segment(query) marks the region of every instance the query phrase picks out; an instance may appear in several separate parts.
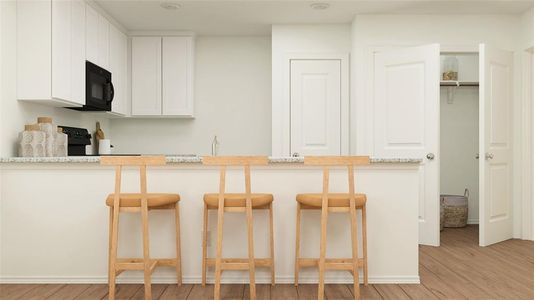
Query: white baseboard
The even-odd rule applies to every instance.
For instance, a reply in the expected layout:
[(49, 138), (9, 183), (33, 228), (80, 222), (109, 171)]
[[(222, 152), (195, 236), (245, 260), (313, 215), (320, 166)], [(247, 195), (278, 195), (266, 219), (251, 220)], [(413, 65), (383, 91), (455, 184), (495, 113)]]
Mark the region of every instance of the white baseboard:
[[(0, 284), (107, 284), (107, 276), (6, 276), (0, 278)], [(371, 276), (368, 283), (375, 284), (419, 284), (420, 280), (419, 276), (379, 276), (375, 277)], [(325, 282), (331, 284), (351, 284), (353, 280), (351, 275), (344, 275), (342, 276), (325, 276)], [(143, 275), (130, 275), (126, 276), (119, 276), (116, 283), (133, 284), (143, 284)], [(248, 283), (248, 276), (223, 276), (221, 282), (224, 284), (244, 284)], [(176, 276), (168, 276), (154, 275), (152, 278), (152, 283), (157, 284), (169, 284), (176, 283)], [(201, 283), (201, 276), (183, 276), (183, 283), (188, 284), (197, 284)], [(301, 276), (298, 283), (310, 284), (319, 282), (317, 276)], [(294, 276), (278, 276), (275, 283), (282, 284), (290, 284), (294, 283)], [(261, 284), (265, 284), (270, 283), (270, 276), (256, 276), (256, 283)], [(208, 277), (208, 283), (214, 283), (213, 277)], [(360, 283), (364, 279), (360, 277)]]
[(479, 223), (479, 219), (468, 219), (467, 222), (467, 224), (471, 225), (476, 224), (478, 225)]

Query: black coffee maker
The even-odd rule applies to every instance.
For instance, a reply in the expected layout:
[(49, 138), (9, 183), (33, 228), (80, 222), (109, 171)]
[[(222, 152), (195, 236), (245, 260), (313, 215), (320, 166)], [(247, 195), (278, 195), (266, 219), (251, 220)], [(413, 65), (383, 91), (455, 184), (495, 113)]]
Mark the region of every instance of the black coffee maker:
[(64, 126), (57, 126), (62, 128), (63, 133), (67, 134), (68, 138), (68, 156), (86, 156), (86, 146), (91, 144), (91, 135), (86, 128), (80, 128)]

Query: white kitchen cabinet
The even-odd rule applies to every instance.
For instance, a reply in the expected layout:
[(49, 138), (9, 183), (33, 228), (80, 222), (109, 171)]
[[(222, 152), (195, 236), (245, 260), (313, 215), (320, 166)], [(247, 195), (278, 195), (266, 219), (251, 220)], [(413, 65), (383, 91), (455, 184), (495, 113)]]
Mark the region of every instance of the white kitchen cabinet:
[(193, 117), (193, 37), (180, 37), (166, 36), (164, 37), (132, 37), (132, 116)]
[(162, 114), (161, 103), (161, 37), (134, 37), (132, 40), (132, 115), (151, 116), (157, 116)]
[(162, 114), (169, 116), (193, 116), (193, 91), (192, 80), (193, 76), (192, 46), (192, 39), (187, 37), (164, 37), (162, 40)]
[(114, 87), (115, 93), (112, 105), (112, 113), (122, 115), (127, 115), (127, 41), (128, 43), (127, 36), (115, 27), (112, 24), (109, 28), (109, 70), (112, 74), (112, 80)]
[(109, 69), (109, 38), (110, 24), (108, 20), (89, 5), (86, 4), (86, 12), (85, 16), (86, 30), (86, 60), (87, 60), (105, 69)]
[(84, 71), (83, 57), (79, 54), (80, 42), (78, 36), (83, 34), (85, 30), (79, 20), (80, 9), (78, 1), (18, 1), (17, 6), (17, 99), (31, 101), (57, 106), (78, 107), (84, 104), (84, 98), (79, 96), (81, 92), (73, 82), (77, 80)]
[(86, 87), (85, 78), (85, 63), (86, 57), (85, 50), (85, 2), (81, 0), (71, 1), (71, 97), (73, 102), (85, 104)]

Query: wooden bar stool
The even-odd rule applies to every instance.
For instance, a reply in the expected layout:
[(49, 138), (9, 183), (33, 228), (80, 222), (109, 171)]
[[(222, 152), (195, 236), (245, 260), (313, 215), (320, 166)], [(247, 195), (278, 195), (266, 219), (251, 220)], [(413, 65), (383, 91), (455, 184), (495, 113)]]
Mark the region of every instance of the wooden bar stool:
[[(367, 165), (370, 163), (369, 157), (360, 156), (334, 157), (307, 156), (304, 159), (304, 165), (319, 166), (323, 166), (323, 188), (322, 193), (308, 194), (299, 194), (296, 196), (297, 204), (296, 233), (295, 285), (298, 285), (298, 276), (300, 267), (313, 267), (318, 266), (319, 270), (319, 276), (318, 299), (324, 299), (324, 281), (325, 271), (329, 269), (338, 270), (346, 270), (352, 272), (354, 279), (354, 293), (355, 299), (360, 299), (359, 280), (359, 267), (363, 267), (364, 275), (364, 285), (368, 284), (366, 224), (366, 194), (356, 194), (354, 191), (354, 166)], [(326, 243), (328, 212), (346, 212), (350, 213), (351, 226), (352, 258), (326, 258)], [(321, 223), (320, 256), (318, 259), (314, 258), (300, 258), (300, 218), (302, 209), (321, 209)], [(348, 175), (349, 193), (329, 193), (329, 167), (333, 166), (346, 166), (348, 169)], [(362, 224), (363, 258), (358, 258), (357, 221), (357, 210), (362, 210)]]
[[(115, 280), (118, 275), (126, 270), (144, 270), (145, 299), (151, 299), (151, 275), (156, 266), (172, 266), (176, 268), (178, 286), (182, 284), (180, 249), (180, 231), (179, 204), (180, 196), (176, 194), (147, 193), (146, 170), (147, 166), (165, 165), (167, 160), (163, 156), (153, 157), (146, 157), (140, 156), (132, 157), (124, 156), (122, 157), (101, 157), (101, 165), (110, 165), (115, 166), (115, 192), (107, 197), (106, 201), (106, 205), (110, 207), (109, 230), (109, 299), (115, 299)], [(175, 214), (176, 246), (176, 258), (164, 259), (159, 259), (151, 258), (149, 254), (149, 240), (148, 211), (153, 209), (169, 209), (174, 210)], [(143, 258), (117, 258), (119, 212), (141, 213), (142, 221), (143, 249)], [(122, 168), (125, 166), (134, 166), (139, 167), (140, 173), (140, 193), (121, 193), (121, 180)]]
[[(271, 285), (275, 284), (274, 261), (273, 214), (273, 209), (272, 205), (273, 199), (273, 194), (265, 194), (251, 193), (251, 185), (250, 166), (261, 165), (268, 165), (268, 157), (239, 156), (235, 157), (202, 157), (203, 165), (213, 165), (220, 166), (220, 178), (219, 193), (204, 194), (204, 211), (202, 265), (202, 285), (206, 285), (206, 275), (207, 267), (215, 266), (215, 278), (214, 299), (220, 299), (220, 294), (221, 274), (223, 270), (249, 270), (250, 284), (250, 299), (256, 299), (255, 276), (255, 267), (269, 267), (271, 271)], [(224, 212), (245, 212), (246, 214), (248, 237), (248, 258), (222, 258), (223, 224), (223, 220)], [(270, 258), (266, 258), (258, 259), (254, 257), (253, 230), (253, 218), (252, 211), (258, 209), (268, 209), (270, 222)], [(244, 167), (245, 180), (245, 193), (225, 193), (225, 184), (226, 168), (229, 166), (240, 166)], [(217, 247), (215, 259), (207, 257), (207, 246), (208, 212), (211, 209), (217, 209)]]

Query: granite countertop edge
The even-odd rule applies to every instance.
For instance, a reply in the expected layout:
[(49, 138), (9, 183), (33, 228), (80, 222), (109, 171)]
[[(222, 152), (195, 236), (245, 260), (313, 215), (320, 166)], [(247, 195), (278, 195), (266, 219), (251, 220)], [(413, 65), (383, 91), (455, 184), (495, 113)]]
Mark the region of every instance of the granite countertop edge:
[[(93, 163), (100, 163), (100, 156), (73, 156), (71, 157), (12, 157), (0, 158), (0, 164), (17, 163)], [(397, 163), (406, 164), (418, 164), (422, 162), (422, 159), (414, 158), (371, 158), (371, 164), (384, 164), (388, 163), (399, 164)], [(179, 156), (167, 156), (166, 159), (168, 164), (198, 164), (202, 162), (201, 157)], [(303, 157), (269, 157), (270, 164), (302, 164), (304, 159)]]

